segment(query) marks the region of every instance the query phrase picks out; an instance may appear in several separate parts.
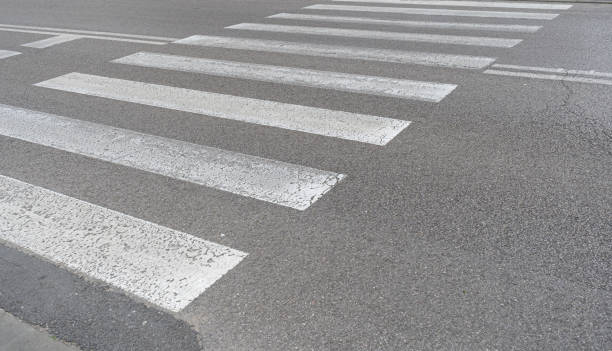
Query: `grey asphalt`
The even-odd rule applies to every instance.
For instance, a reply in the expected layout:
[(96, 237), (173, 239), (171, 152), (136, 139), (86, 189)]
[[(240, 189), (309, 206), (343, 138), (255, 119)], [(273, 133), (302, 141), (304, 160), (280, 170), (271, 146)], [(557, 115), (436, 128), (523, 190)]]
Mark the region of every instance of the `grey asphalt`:
[[(82, 39), (40, 50), (19, 46), (49, 36), (0, 31), (0, 49), (20, 51), (22, 55), (0, 60), (0, 103), (31, 109), (346, 174), (347, 178), (304, 212), (0, 136), (0, 174), (248, 252), (249, 256), (180, 313), (170, 314), (102, 283), (84, 278), (10, 245), (0, 244), (0, 308), (84, 350), (539, 350), (611, 350), (612, 341), (612, 87), (608, 86), (485, 75), (478, 71), (174, 45), (161, 46)], [(223, 28), (241, 22), (296, 24), (287, 20), (264, 19), (278, 12), (298, 12), (301, 7), (322, 2), (285, 0), (150, 1), (0, 0), (0, 23), (93, 30), (183, 38), (194, 34), (234, 36), (498, 57), (497, 63), (612, 72), (612, 4), (578, 4), (552, 21), (538, 21), (478, 18), (479, 23), (543, 24), (543, 29), (533, 34), (473, 32), (451, 33), (525, 39), (519, 46), (508, 49), (236, 31)], [(31, 85), (73, 71), (262, 99), (409, 120), (415, 122), (384, 147), (227, 120), (44, 89)], [(438, 104), (344, 92), (126, 66), (108, 62), (139, 51), (144, 51), (458, 84), (458, 88)], [(379, 18), (411, 18), (443, 21), (476, 22), (473, 18), (439, 18), (377, 14)], [(337, 27), (394, 30), (394, 28), (344, 24)], [(449, 34), (440, 30), (416, 29), (412, 32)]]

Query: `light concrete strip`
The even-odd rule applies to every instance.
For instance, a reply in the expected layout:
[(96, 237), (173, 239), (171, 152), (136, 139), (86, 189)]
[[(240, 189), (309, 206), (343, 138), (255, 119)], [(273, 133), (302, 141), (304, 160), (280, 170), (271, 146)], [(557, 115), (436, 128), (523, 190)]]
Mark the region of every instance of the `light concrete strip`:
[[(121, 165), (134, 168), (232, 193), (302, 210), (307, 208), (340, 181), (344, 175), (244, 154), (136, 132), (44, 113), (22, 109), (0, 104), (0, 135), (6, 136)], [(70, 91), (79, 89), (73, 85), (82, 82), (82, 76), (72, 74), (40, 83), (37, 86)]]
[(22, 54), (19, 52), (7, 50), (0, 50), (0, 59), (3, 59), (11, 57)]
[(584, 83), (591, 84), (612, 85), (612, 80), (589, 78), (583, 77), (571, 76), (548, 74), (531, 73), (523, 72), (518, 72), (498, 70), (491, 69), (483, 72), (486, 74), (498, 75), (505, 76), (520, 77), (536, 79), (552, 80), (561, 81), (566, 81)]
[(218, 60), (153, 53), (141, 52), (111, 61), (113, 62), (130, 65), (205, 74), (216, 76), (255, 80), (275, 83), (337, 90), (425, 101), (438, 102), (455, 89), (457, 85), (451, 84), (427, 82), (381, 77), (361, 75), (278, 66)]
[(118, 37), (122, 37), (134, 39), (141, 39), (170, 42), (178, 39), (179, 38), (166, 37), (143, 35), (128, 34), (122, 33), (99, 31), (78, 30), (72, 29), (61, 28), (51, 27), (27, 26), (22, 25), (0, 24), (0, 27), (9, 28), (29, 30), (39, 30), (56, 32), (65, 33), (77, 34), (81, 36), (86, 35), (105, 36)]
[(297, 26), (250, 23), (240, 23), (225, 28), (231, 29), (285, 33), (344, 37), (370, 39), (403, 41), (461, 45), (494, 47), (509, 48), (515, 46), (523, 40), (519, 39), (514, 39), (487, 37), (459, 36), (416, 33), (392, 32), (324, 27)]
[[(140, 44), (161, 45), (165, 45), (169, 42), (165, 41), (156, 41), (136, 39), (103, 36), (89, 35), (79, 35), (79, 37), (83, 38), (103, 40), (136, 43)], [(26, 33), (47, 35), (54, 36), (60, 36), (66, 33), (48, 31), (34, 30), (14, 28), (0, 27), (0, 31), (9, 32), (13, 32)]]
[(43, 330), (33, 327), (27, 323), (22, 321), (8, 313), (0, 309), (0, 351), (78, 351), (78, 348), (72, 345), (65, 344)]
[(411, 21), (405, 20), (398, 20), (378, 19), (362, 17), (329, 16), (325, 15), (296, 14), (282, 13), (273, 15), (266, 17), (268, 18), (326, 22), (339, 23), (354, 23), (365, 24), (384, 25), (413, 28), (428, 28), (437, 29), (466, 30), (474, 31), (476, 30), (487, 31), (518, 32), (532, 33), (541, 29), (541, 26), (529, 25), (500, 24), (474, 23), (446, 22)]
[(178, 231), (98, 206), (39, 187), (0, 175), (0, 239), (27, 250), (84, 275), (103, 281), (160, 307), (175, 312), (180, 311), (226, 273), (238, 264), (247, 254), (242, 252)]
[(434, 16), (447, 16), (470, 17), (499, 18), (527, 19), (544, 20), (551, 20), (557, 17), (559, 14), (547, 13), (519, 12), (476, 11), (466, 10), (434, 9), (420, 8), (392, 7), (362, 6), (338, 5), (329, 5), (321, 4), (304, 7), (304, 9), (317, 10), (328, 10), (347, 11), (366, 12), (383, 13), (410, 14)]
[(536, 9), (543, 10), (569, 10), (573, 5), (561, 4), (539, 3), (523, 2), (479, 1), (431, 0), (331, 0), (336, 2), (381, 3), (400, 4), (411, 5), (438, 6), (461, 7), (475, 7), (498, 8)]
[(52, 46), (68, 42), (78, 39), (83, 38), (77, 35), (67, 34), (63, 34), (57, 36), (33, 42), (22, 44), (21, 46), (34, 48), (41, 49), (47, 48)]
[(42, 86), (83, 94), (158, 107), (263, 125), (378, 145), (385, 145), (411, 123), (409, 121), (338, 111), (268, 101), (166, 86), (97, 76), (78, 74), (70, 74), (42, 83)]
[(480, 69), (488, 66), (494, 62), (495, 58), (476, 56), (461, 55), (395, 50), (362, 47), (330, 45), (309, 43), (278, 41), (271, 40), (227, 37), (195, 35), (175, 42), (174, 43), (180, 44), (243, 50), (248, 50), (292, 54), (309, 56), (330, 57), (336, 58), (374, 61), (432, 66), (471, 69)]
[(583, 70), (578, 70), (559, 68), (538, 67), (532, 66), (526, 66), (503, 64), (496, 64), (491, 67), (497, 68), (510, 69), (516, 70), (531, 71), (553, 73), (558, 73), (568, 75), (585, 75), (598, 77), (605, 78), (612, 78), (612, 73), (604, 72), (600, 72), (592, 70), (587, 71)]

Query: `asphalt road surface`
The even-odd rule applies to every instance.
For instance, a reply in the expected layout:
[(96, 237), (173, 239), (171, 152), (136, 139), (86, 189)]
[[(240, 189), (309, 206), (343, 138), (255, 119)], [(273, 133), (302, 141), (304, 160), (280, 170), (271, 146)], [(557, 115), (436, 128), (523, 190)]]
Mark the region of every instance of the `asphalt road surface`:
[(0, 0), (0, 309), (83, 350), (612, 350), (612, 8), (611, 4), (392, 0), (208, 0), (89, 0)]

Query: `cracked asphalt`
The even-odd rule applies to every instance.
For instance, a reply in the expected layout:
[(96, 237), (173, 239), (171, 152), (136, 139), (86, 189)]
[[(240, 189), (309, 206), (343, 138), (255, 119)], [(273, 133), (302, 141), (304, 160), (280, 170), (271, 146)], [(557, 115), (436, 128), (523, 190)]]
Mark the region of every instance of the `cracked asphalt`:
[[(81, 39), (39, 50), (20, 45), (49, 37), (41, 34), (0, 31), (0, 49), (19, 51), (23, 54), (0, 61), (0, 103), (347, 175), (304, 212), (0, 135), (0, 174), (249, 253), (247, 257), (179, 313), (171, 313), (102, 282), (62, 268), (6, 242), (0, 242), (0, 309), (85, 350), (612, 350), (612, 86), (488, 75), (481, 71), (170, 44), (157, 46), (136, 43)], [(464, 31), (452, 35), (492, 36), (524, 39), (512, 49), (228, 30), (223, 28), (243, 22), (344, 27), (348, 25), (264, 19), (279, 12), (298, 13), (302, 7), (325, 1), (271, 0), (146, 1), (0, 0), (0, 24), (54, 27), (181, 38), (197, 34), (216, 35), (494, 57), (503, 64), (612, 72), (612, 5), (581, 3), (546, 23), (523, 20), (480, 18), (481, 23), (539, 24), (543, 29), (529, 34)], [(36, 87), (36, 83), (75, 72), (412, 121), (410, 125), (385, 146), (379, 146), (189, 113)], [(110, 61), (141, 51), (453, 84), (459, 86), (439, 103), (114, 64)], [(475, 22), (475, 18), (399, 16), (377, 13), (377, 18)], [(350, 28), (450, 34), (444, 31), (353, 24)]]

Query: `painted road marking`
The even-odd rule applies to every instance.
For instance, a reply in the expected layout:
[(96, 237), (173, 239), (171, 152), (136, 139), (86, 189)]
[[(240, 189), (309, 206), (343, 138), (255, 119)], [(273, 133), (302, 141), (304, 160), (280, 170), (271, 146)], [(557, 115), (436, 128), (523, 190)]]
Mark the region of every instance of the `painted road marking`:
[(22, 44), (21, 46), (34, 48), (41, 49), (47, 48), (52, 46), (68, 42), (78, 39), (83, 38), (77, 35), (69, 34), (63, 34), (57, 36), (33, 42)]
[(19, 52), (7, 50), (0, 50), (0, 59), (3, 59), (18, 55), (22, 54)]
[(531, 71), (553, 73), (558, 73), (566, 75), (584, 75), (600, 77), (605, 78), (612, 78), (612, 73), (604, 72), (600, 72), (592, 70), (587, 71), (585, 70), (579, 70), (559, 68), (540, 67), (530, 66), (526, 66), (503, 64), (496, 64), (491, 67), (518, 70)]
[(331, 0), (338, 2), (354, 2), (377, 3), (384, 3), (399, 4), (414, 5), (437, 6), (464, 7), (477, 7), (500, 8), (538, 9), (545, 10), (565, 10), (569, 9), (574, 5), (560, 4), (547, 4), (541, 3), (519, 2), (476, 1), (432, 0)]
[(409, 121), (338, 111), (268, 101), (153, 84), (82, 74), (70, 74), (41, 83), (42, 86), (88, 95), (193, 113), (298, 131), (379, 145), (385, 145), (411, 123)]
[[(4, 105), (0, 105), (0, 135), (18, 139), (97, 159), (228, 192), (300, 210), (306, 209), (341, 180), (344, 175), (292, 164), (186, 142), (83, 121)], [(70, 78), (80, 81), (85, 77), (73, 74), (37, 84), (39, 86), (69, 91), (72, 86)]]
[[(77, 35), (82, 38), (94, 39), (103, 40), (134, 43), (156, 45), (165, 45), (170, 41), (158, 41), (137, 39), (106, 36), (92, 35), (81, 35)], [(8, 27), (0, 25), (0, 31), (11, 32), (15, 32), (37, 34), (47, 35), (54, 36), (60, 36), (66, 33), (56, 31), (52, 31), (34, 30)]]
[(261, 81), (326, 89), (331, 89), (359, 93), (435, 102), (438, 102), (455, 89), (457, 85), (451, 84), (427, 82), (381, 77), (286, 67), (199, 58), (153, 53), (141, 52), (111, 61), (117, 63), (171, 70), (207, 74), (217, 76), (256, 80)]
[(11, 178), (0, 175), (0, 239), (32, 252), (84, 275), (103, 281), (160, 307), (175, 312), (180, 311), (226, 273), (237, 265), (248, 254), (206, 240), (105, 208)]
[(593, 84), (612, 85), (612, 80), (590, 78), (574, 76), (570, 76), (550, 74), (533, 73), (523, 72), (517, 72), (491, 69), (483, 72), (487, 74), (528, 78), (549, 80), (566, 81)]
[(395, 7), (358, 6), (342, 5), (328, 5), (321, 4), (304, 7), (304, 9), (317, 10), (333, 10), (346, 11), (369, 12), (407, 14), (414, 14), (434, 16), (449, 16), (472, 17), (506, 18), (525, 19), (552, 20), (559, 14), (547, 13), (516, 12), (481, 11), (461, 10), (437, 9), (417, 8)]
[(266, 17), (268, 18), (326, 22), (341, 23), (355, 23), (385, 25), (415, 28), (428, 28), (443, 29), (466, 30), (500, 31), (507, 32), (519, 32), (532, 33), (540, 30), (542, 26), (528, 25), (498, 24), (476, 23), (446, 22), (413, 21), (403, 20), (398, 20), (378, 19), (362, 17), (329, 16), (325, 15), (294, 14), (283, 13), (273, 15)]
[(122, 33), (99, 31), (78, 30), (72, 29), (49, 27), (27, 26), (22, 25), (0, 24), (0, 27), (9, 28), (29, 30), (38, 30), (58, 32), (66, 33), (79, 34), (80, 36), (87, 35), (107, 36), (114, 37), (121, 37), (135, 39), (142, 39), (159, 41), (170, 42), (178, 39), (179, 38), (166, 37), (143, 35), (128, 34)]
[(514, 39), (486, 37), (460, 36), (416, 33), (396, 32), (391, 32), (368, 30), (346, 29), (341, 28), (325, 27), (296, 26), (268, 24), (246, 23), (239, 24), (225, 27), (231, 29), (287, 33), (328, 36), (334, 36), (371, 39), (405, 41), (435, 43), (461, 45), (496, 47), (509, 48), (514, 46), (521, 42), (521, 39)]
[(372, 48), (292, 42), (257, 39), (196, 35), (174, 42), (180, 44), (243, 50), (248, 50), (314, 56), (386, 62), (397, 63), (470, 69), (480, 69), (488, 66), (494, 62), (495, 58), (476, 56), (445, 54)]

